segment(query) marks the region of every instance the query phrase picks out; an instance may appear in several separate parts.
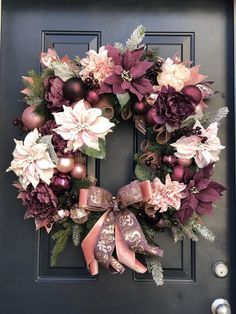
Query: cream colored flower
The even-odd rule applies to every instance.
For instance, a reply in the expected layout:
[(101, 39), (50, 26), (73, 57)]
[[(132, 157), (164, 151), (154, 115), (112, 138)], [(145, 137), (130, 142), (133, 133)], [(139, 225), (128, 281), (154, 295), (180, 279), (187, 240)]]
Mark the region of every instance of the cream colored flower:
[(87, 78), (87, 76), (88, 78), (90, 73), (93, 73), (95, 80), (96, 78), (99, 82), (99, 83), (103, 82), (106, 78), (112, 74), (114, 70), (114, 62), (113, 62), (111, 57), (108, 57), (108, 52), (105, 47), (106, 46), (102, 46), (99, 50), (98, 54), (95, 50), (89, 50), (87, 53), (87, 57), (81, 60), (81, 64), (83, 68), (80, 73), (81, 76), (83, 80)]
[(30, 183), (35, 187), (39, 184), (40, 179), (49, 185), (52, 177), (55, 166), (51, 159), (47, 150), (49, 145), (42, 143), (38, 143), (39, 137), (40, 137), (37, 129), (35, 129), (27, 135), (24, 141), (19, 141), (15, 140), (16, 145), (15, 149), (13, 153), (14, 158), (12, 161), (10, 166), (6, 171), (14, 171), (19, 178), (20, 183), (25, 190)]
[(102, 110), (97, 108), (90, 108), (85, 104), (83, 100), (81, 100), (75, 104), (73, 108), (69, 107), (63, 106), (64, 111), (57, 113), (53, 113), (55, 119), (58, 126), (59, 127), (53, 130), (60, 135), (64, 139), (68, 141), (67, 146), (67, 150), (71, 150), (75, 151), (85, 145), (86, 146), (94, 149), (99, 150), (99, 139), (104, 139), (107, 133), (111, 132), (110, 128), (114, 126), (114, 124), (110, 123), (108, 119), (102, 116)]
[(168, 85), (169, 85), (173, 87), (178, 91), (179, 91), (184, 87), (184, 83), (190, 79), (190, 73), (191, 75), (190, 69), (189, 69), (182, 63), (175, 63), (173, 59), (169, 58), (168, 57), (162, 66), (162, 72), (157, 76), (157, 80), (159, 84), (160, 87), (164, 86), (168, 87)]

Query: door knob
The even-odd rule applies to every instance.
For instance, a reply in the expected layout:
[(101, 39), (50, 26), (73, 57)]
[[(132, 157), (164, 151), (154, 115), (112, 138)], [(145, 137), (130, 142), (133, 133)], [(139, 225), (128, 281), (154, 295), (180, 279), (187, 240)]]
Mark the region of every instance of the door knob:
[(227, 300), (225, 299), (216, 299), (212, 304), (211, 308), (212, 312), (212, 314), (231, 314), (231, 309), (229, 304)]

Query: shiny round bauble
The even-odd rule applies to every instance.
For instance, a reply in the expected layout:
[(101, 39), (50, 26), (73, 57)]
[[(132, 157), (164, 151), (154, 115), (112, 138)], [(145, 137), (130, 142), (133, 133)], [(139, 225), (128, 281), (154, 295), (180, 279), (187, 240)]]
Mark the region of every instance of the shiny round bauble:
[(45, 118), (39, 115), (35, 112), (36, 108), (36, 106), (35, 105), (31, 105), (25, 109), (22, 114), (22, 116), (21, 118), (24, 125), (27, 129), (32, 130), (35, 128), (38, 128), (45, 124)]
[(190, 166), (192, 163), (192, 159), (180, 158), (179, 157), (177, 161), (178, 163), (178, 164), (186, 167)]
[(59, 158), (57, 165), (57, 170), (62, 173), (67, 173), (71, 171), (73, 169), (74, 165), (74, 160), (73, 158), (65, 157), (61, 157), (63, 158)]
[(83, 99), (85, 94), (85, 88), (82, 79), (73, 77), (75, 78), (73, 78), (68, 79), (64, 84), (63, 89), (63, 94), (65, 98), (71, 101), (77, 101)]
[(71, 176), (76, 179), (80, 179), (86, 176), (86, 166), (82, 163), (75, 163), (73, 168), (70, 173), (71, 173)]
[(71, 187), (71, 179), (68, 175), (64, 174), (60, 173), (62, 174), (55, 174), (52, 179), (50, 185), (53, 191), (57, 194), (59, 194), (67, 190)]
[(137, 101), (133, 106), (133, 109), (134, 113), (138, 114), (142, 114), (142, 113), (146, 112), (147, 108), (145, 103), (141, 101)]
[(160, 118), (158, 116), (157, 111), (155, 107), (153, 107), (149, 109), (146, 115), (146, 119), (148, 123), (152, 125), (156, 124), (160, 124), (162, 122)]
[(153, 93), (148, 95), (147, 96), (146, 94), (145, 99), (148, 105), (153, 106), (155, 103), (158, 97), (158, 94)]
[(92, 90), (88, 91), (88, 92), (85, 98), (88, 102), (89, 103), (93, 106), (95, 106), (100, 100), (100, 96), (99, 96), (97, 91), (95, 90)]
[(177, 157), (174, 155), (166, 155), (164, 156), (163, 157), (163, 162), (167, 165), (171, 166), (172, 168), (177, 162)]
[(173, 168), (171, 176), (173, 181), (182, 181), (184, 176), (185, 171), (185, 167), (181, 165), (177, 165)]
[(180, 91), (184, 94), (197, 105), (201, 100), (202, 98), (202, 93), (200, 89), (194, 85), (189, 85), (184, 87), (182, 87), (184, 88)]

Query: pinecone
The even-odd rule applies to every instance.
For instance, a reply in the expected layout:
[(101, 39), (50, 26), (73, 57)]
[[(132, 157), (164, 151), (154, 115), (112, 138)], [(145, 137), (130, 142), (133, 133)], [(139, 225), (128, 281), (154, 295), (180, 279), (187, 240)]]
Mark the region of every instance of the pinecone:
[(152, 85), (156, 85), (158, 84), (157, 79), (157, 75), (162, 72), (161, 68), (163, 63), (162, 59), (157, 59), (151, 68), (148, 69), (146, 73), (146, 78), (150, 81)]

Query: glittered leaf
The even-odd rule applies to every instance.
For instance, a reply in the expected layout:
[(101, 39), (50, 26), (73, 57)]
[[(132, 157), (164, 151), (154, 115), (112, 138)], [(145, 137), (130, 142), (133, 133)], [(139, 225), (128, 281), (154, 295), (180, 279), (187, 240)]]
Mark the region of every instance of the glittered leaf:
[(122, 108), (127, 104), (130, 98), (130, 96), (128, 92), (127, 93), (121, 94), (116, 94), (118, 100), (121, 107)]
[(41, 137), (39, 141), (41, 143), (47, 144), (48, 148), (48, 151), (51, 158), (54, 163), (57, 164), (58, 160), (58, 158), (54, 149), (54, 146), (52, 144), (52, 135), (46, 135), (42, 137)]
[(99, 141), (99, 149), (101, 150), (98, 150), (84, 146), (80, 149), (81, 151), (82, 152), (88, 156), (93, 157), (91, 158), (105, 159), (106, 155), (106, 144), (105, 140), (101, 139)]
[(135, 168), (135, 175), (137, 179), (141, 181), (150, 180), (152, 179), (152, 174), (151, 170), (147, 167), (143, 165), (139, 164), (137, 164)]

